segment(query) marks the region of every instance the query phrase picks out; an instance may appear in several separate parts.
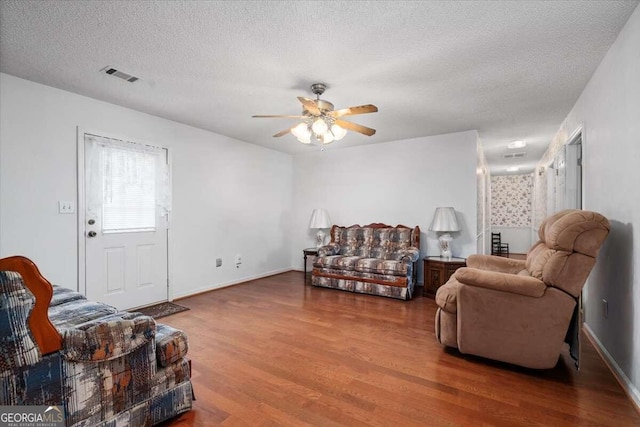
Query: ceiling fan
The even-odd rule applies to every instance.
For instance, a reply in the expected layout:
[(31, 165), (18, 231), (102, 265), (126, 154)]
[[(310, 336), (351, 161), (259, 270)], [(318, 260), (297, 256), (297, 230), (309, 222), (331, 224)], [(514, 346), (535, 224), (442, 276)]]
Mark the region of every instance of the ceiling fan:
[(334, 110), (334, 105), (330, 102), (319, 99), (326, 89), (326, 84), (322, 83), (311, 84), (311, 91), (317, 96), (315, 100), (303, 97), (297, 97), (302, 104), (302, 115), (254, 115), (253, 118), (297, 118), (302, 120), (299, 124), (275, 134), (274, 137), (281, 137), (289, 133), (293, 134), (299, 141), (305, 144), (310, 144), (315, 141), (324, 145), (343, 138), (349, 130), (369, 136), (374, 135), (377, 130), (341, 119), (345, 116), (377, 112), (378, 108), (371, 104), (356, 106), (338, 110)]

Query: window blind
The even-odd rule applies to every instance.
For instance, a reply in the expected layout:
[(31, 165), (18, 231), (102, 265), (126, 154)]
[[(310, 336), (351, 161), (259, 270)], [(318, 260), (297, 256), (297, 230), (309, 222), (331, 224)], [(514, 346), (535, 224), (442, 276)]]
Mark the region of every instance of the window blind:
[(102, 186), (102, 231), (106, 233), (143, 231), (150, 231), (156, 229), (156, 186), (158, 155), (153, 153), (128, 149), (116, 146), (103, 146), (101, 152), (101, 165), (103, 173)]

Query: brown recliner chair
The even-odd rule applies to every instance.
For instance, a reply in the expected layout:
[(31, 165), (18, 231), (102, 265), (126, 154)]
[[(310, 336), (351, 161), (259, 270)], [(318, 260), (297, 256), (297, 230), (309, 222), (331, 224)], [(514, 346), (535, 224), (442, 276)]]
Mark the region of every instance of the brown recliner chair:
[(536, 369), (553, 368), (556, 364), (582, 288), (596, 260), (596, 256), (610, 229), (609, 221), (598, 213), (579, 210), (564, 210), (546, 218), (539, 230), (539, 240), (529, 250), (526, 261), (486, 255), (472, 255), (467, 260), (467, 267), (458, 269), (446, 284), (437, 291), (436, 302), (439, 307), (436, 314), (435, 332), (439, 342), (462, 352)]

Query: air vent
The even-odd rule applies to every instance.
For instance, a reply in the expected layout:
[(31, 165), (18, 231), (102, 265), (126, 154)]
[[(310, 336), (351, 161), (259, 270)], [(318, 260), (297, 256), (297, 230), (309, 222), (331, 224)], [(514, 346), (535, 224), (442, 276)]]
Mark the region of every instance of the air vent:
[(503, 154), (504, 159), (521, 158), (526, 157), (526, 152), (518, 152), (514, 153), (507, 153)]
[(135, 81), (139, 80), (139, 78), (126, 73), (109, 66), (105, 67), (101, 71), (107, 74), (127, 81), (131, 83), (135, 82)]

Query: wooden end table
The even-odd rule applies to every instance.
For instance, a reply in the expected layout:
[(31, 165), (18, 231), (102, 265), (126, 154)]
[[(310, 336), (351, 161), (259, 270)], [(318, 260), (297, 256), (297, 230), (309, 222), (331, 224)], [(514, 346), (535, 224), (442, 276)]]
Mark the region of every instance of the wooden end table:
[(318, 249), (316, 248), (305, 248), (307, 249), (303, 249), (304, 259), (304, 276), (306, 281), (307, 273), (307, 258), (308, 256), (312, 256), (317, 257), (318, 253)]
[(423, 295), (425, 296), (434, 297), (439, 287), (446, 283), (454, 272), (459, 268), (466, 266), (466, 259), (453, 257), (450, 259), (443, 258), (439, 256), (423, 257), (424, 267), (424, 284)]

